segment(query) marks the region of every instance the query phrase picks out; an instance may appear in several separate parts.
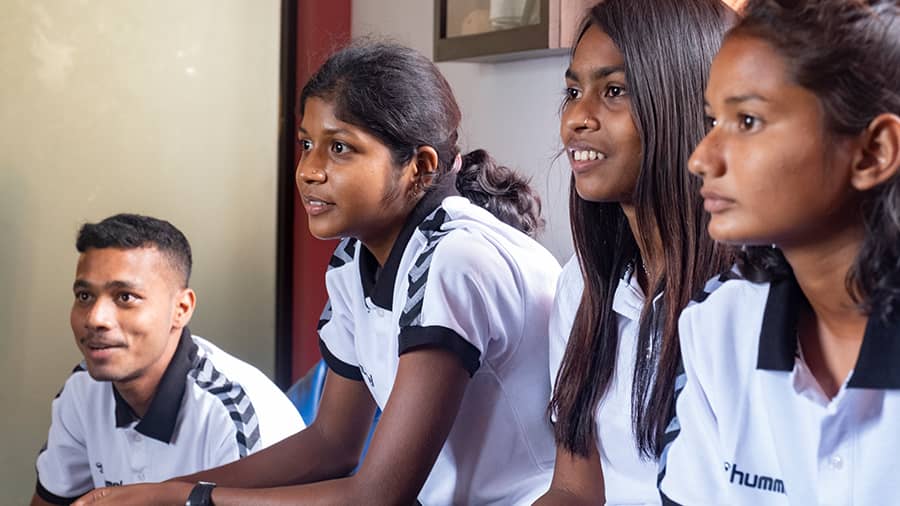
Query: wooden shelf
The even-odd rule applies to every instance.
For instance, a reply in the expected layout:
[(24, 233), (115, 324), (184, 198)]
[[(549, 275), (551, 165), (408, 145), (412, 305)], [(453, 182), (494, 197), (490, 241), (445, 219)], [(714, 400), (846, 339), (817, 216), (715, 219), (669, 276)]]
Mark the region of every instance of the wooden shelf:
[[(567, 51), (577, 35), (577, 31), (587, 11), (598, 0), (435, 0), (435, 26), (434, 57), (435, 61), (465, 60), (470, 61), (502, 61), (559, 54)], [(500, 30), (491, 25), (489, 14), (491, 2), (513, 1), (522, 11), (537, 14), (536, 19), (521, 22), (523, 26)], [(461, 23), (460, 12), (469, 13)], [(448, 23), (453, 17), (454, 26), (448, 28)]]

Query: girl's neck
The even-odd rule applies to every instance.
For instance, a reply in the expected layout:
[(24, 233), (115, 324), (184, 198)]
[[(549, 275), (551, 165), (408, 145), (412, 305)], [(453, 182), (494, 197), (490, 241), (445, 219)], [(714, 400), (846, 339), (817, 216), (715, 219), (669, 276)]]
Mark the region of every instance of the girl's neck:
[(379, 266), (383, 267), (386, 263), (395, 244), (406, 223), (410, 218), (416, 208), (417, 201), (409, 203), (397, 210), (384, 209), (385, 214), (393, 212), (394, 216), (381, 230), (375, 231), (367, 231), (371, 233), (365, 237), (358, 237), (364, 246), (370, 251), (377, 261)]
[(799, 316), (798, 323), (799, 341), (807, 363), (826, 395), (830, 398), (836, 394), (854, 366), (858, 357), (868, 317), (860, 309), (851, 296), (846, 283), (847, 275), (859, 251), (864, 235), (864, 229), (860, 226), (846, 228), (824, 239), (817, 240), (813, 243), (782, 247), (782, 251), (790, 264), (799, 285), (809, 304), (810, 310)]
[(381, 234), (376, 238), (370, 238), (362, 241), (365, 246), (372, 254), (378, 263), (379, 266), (383, 267), (388, 259), (402, 227), (402, 223), (400, 227), (395, 227), (388, 232)]
[(654, 230), (652, 244), (646, 244), (643, 237), (638, 228), (636, 208), (633, 204), (628, 204), (622, 203), (621, 206), (623, 212), (626, 217), (631, 232), (639, 248), (640, 256), (638, 260), (642, 265), (635, 265), (635, 273), (638, 277), (639, 284), (648, 298), (652, 297), (649, 292), (655, 281), (659, 277), (664, 266), (660, 256), (657, 253), (661, 251), (661, 241), (659, 237), (658, 230)]

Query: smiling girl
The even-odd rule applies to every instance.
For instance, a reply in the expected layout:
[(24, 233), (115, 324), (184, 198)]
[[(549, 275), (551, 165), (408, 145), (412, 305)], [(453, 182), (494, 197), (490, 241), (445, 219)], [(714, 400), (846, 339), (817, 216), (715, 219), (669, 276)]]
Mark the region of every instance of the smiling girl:
[(895, 501), (900, 488), (894, 469), (900, 445), (900, 185), (900, 6), (896, 0), (811, 0), (804, 2), (750, 0), (742, 21), (728, 36), (713, 64), (706, 94), (710, 131), (691, 158), (689, 169), (702, 179), (706, 210), (710, 213), (709, 233), (717, 240), (746, 247), (739, 267), (748, 280), (728, 281), (704, 302), (686, 309), (679, 322), (687, 383), (676, 405), (681, 432), (668, 451), (667, 472), (660, 489), (671, 501), (684, 504), (882, 504)]
[[(297, 186), (308, 214), (310, 231), (319, 238), (342, 238), (325, 275), (329, 301), (319, 323), (320, 347), (329, 369), (317, 418), (308, 429), (251, 458), (171, 483), (128, 490), (102, 490), (92, 495), (98, 502), (183, 504), (192, 493), (192, 504), (231, 504), (402, 504), (528, 504), (548, 486), (553, 465), (553, 436), (543, 412), (549, 397), (546, 332), (559, 265), (545, 249), (527, 235), (540, 227), (539, 203), (524, 180), (510, 170), (495, 165), (483, 150), (460, 156), (457, 143), (460, 112), (447, 83), (433, 64), (415, 51), (390, 44), (358, 44), (332, 55), (301, 92), (299, 141), (303, 152), (297, 168)], [(352, 477), (377, 406), (383, 411), (364, 462)], [(218, 482), (218, 486), (188, 483), (199, 480)]]
[(702, 96), (709, 64), (734, 13), (718, 0), (608, 0), (595, 6), (583, 26), (566, 73), (566, 95), (561, 118), (561, 137), (572, 168), (570, 212), (576, 255), (565, 267), (560, 279), (550, 330), (551, 381), (556, 381), (550, 409), (556, 419), (557, 460), (552, 485), (540, 504), (658, 504), (656, 459), (673, 409), (674, 382), (679, 362), (677, 315), (710, 277), (732, 262), (708, 237), (697, 183), (686, 171), (689, 154), (704, 135)]

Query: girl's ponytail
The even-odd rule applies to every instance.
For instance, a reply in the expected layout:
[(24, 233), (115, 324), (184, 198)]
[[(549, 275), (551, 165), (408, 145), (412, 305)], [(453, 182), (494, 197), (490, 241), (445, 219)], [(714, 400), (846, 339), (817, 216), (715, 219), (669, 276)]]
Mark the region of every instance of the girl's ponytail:
[(541, 214), (541, 203), (539, 197), (530, 186), (528, 180), (511, 168), (498, 164), (486, 151), (479, 149), (462, 156), (461, 170), (456, 175), (456, 187), (460, 194), (475, 204), (488, 210), (502, 221), (533, 237), (540, 231), (544, 224)]

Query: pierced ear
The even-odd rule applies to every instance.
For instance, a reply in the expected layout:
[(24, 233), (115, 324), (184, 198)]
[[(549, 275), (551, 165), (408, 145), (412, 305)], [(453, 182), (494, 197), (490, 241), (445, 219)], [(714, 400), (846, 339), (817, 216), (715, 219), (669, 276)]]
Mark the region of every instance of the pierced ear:
[(861, 135), (861, 145), (862, 149), (859, 155), (854, 161), (851, 177), (851, 183), (858, 191), (867, 191), (885, 182), (896, 174), (900, 165), (900, 117), (893, 114), (885, 113), (874, 118), (866, 129)]
[(173, 322), (173, 327), (184, 327), (189, 323), (196, 305), (196, 294), (191, 288), (185, 288), (180, 290), (180, 291), (176, 298), (176, 304)]
[(427, 187), (432, 181), (437, 174), (439, 159), (438, 155), (435, 149), (430, 146), (423, 146), (418, 149), (414, 160), (415, 164), (415, 172), (416, 178), (423, 186)]

